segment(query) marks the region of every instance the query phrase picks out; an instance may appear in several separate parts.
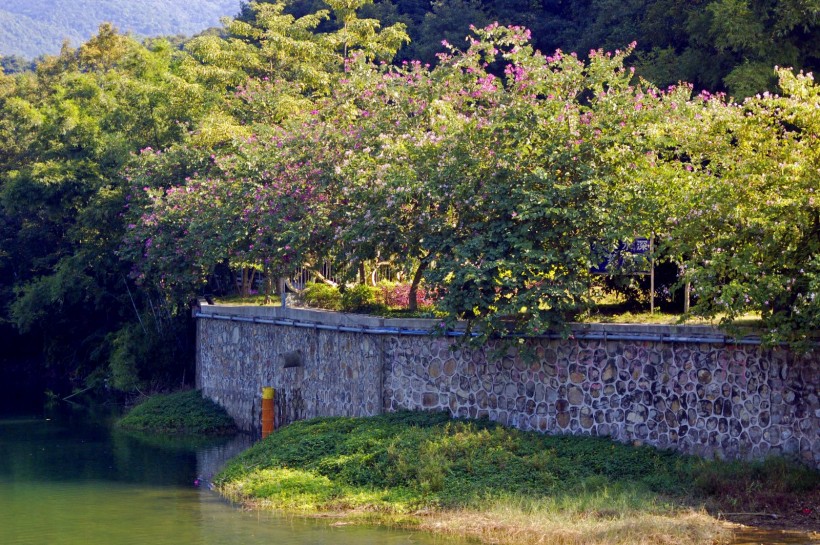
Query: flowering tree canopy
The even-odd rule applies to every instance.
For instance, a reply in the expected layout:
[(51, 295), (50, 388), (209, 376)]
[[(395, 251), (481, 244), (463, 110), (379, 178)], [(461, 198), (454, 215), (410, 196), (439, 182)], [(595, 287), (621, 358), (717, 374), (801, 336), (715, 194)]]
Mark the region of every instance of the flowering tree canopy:
[[(285, 117), (268, 114), (266, 102), (280, 91), (276, 84), (250, 79), (240, 90), (249, 133), (216, 152), (203, 170), (173, 184), (148, 184), (139, 220), (134, 222), (129, 244), (139, 248), (140, 273), (190, 290), (221, 262), (286, 276), (301, 266), (332, 258), (348, 262), (389, 261), (412, 270), (411, 305), (423, 277), (451, 320), (466, 319), (485, 334), (531, 334), (561, 327), (589, 305), (590, 268), (622, 241), (657, 234), (664, 242), (660, 250), (677, 262), (695, 288), (694, 314), (720, 315), (728, 322), (750, 310), (761, 310), (773, 340), (800, 340), (816, 327), (817, 213), (813, 195), (817, 178), (818, 94), (810, 76), (779, 71), (785, 97), (759, 96), (738, 105), (707, 93), (692, 97), (691, 87), (683, 84), (660, 91), (623, 65), (633, 46), (614, 53), (591, 51), (587, 62), (558, 51), (548, 56), (532, 49), (526, 28), (491, 25), (474, 31), (464, 52), (447, 43), (436, 67), (414, 62), (394, 66), (379, 62), (377, 51), (339, 33), (333, 47), (357, 46), (336, 72), (326, 71), (326, 93), (305, 95), (306, 107)], [(152, 172), (156, 151), (144, 158), (143, 169)]]
[(722, 316), (725, 324), (750, 311), (760, 311), (767, 328), (765, 336), (771, 342), (807, 343), (820, 324), (818, 293), (820, 242), (820, 139), (820, 90), (809, 74), (797, 74), (782, 69), (777, 72), (785, 96), (766, 95), (749, 98), (742, 104), (727, 104), (721, 98), (703, 94), (695, 116), (671, 129), (682, 135), (678, 139), (683, 168), (668, 198), (670, 251), (676, 253), (698, 295), (693, 313), (708, 316)]

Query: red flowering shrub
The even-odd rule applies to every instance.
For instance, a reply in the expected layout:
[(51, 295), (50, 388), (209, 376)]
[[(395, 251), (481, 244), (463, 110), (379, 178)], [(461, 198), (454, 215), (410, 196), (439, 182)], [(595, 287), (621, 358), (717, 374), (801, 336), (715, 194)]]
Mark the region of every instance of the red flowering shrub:
[[(379, 297), (381, 303), (390, 308), (409, 308), (409, 296), (411, 285), (408, 283), (401, 283), (383, 282), (378, 285), (380, 292)], [(419, 286), (417, 294), (417, 299), (419, 307), (428, 307), (432, 306), (434, 302), (433, 293), (428, 291)]]

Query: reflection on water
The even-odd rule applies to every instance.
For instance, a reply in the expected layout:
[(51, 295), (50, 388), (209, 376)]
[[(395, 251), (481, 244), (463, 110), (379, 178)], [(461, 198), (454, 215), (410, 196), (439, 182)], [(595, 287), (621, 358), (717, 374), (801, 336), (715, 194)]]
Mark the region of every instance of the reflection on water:
[(197, 478), (199, 486), (206, 486), (226, 463), (231, 458), (245, 450), (251, 446), (253, 442), (251, 436), (244, 434), (239, 434), (221, 443), (213, 444), (207, 448), (201, 448), (197, 450), (197, 464), (198, 474)]
[[(0, 418), (0, 545), (270, 545), (453, 545), (464, 542), (420, 533), (355, 526), (336, 527), (324, 522), (242, 510), (232, 507), (207, 488), (207, 483), (227, 459), (251, 444), (247, 436), (212, 440), (171, 438), (112, 432), (104, 419), (91, 421), (85, 413), (71, 413), (46, 417)], [(806, 536), (748, 531), (739, 533), (735, 545), (818, 545)]]
[(0, 544), (5, 545), (166, 545), (250, 545), (275, 543), (279, 545), (430, 545), (456, 542), (423, 534), (364, 527), (333, 527), (324, 522), (280, 517), (272, 514), (243, 511), (230, 506), (205, 486), (195, 486), (196, 480), (210, 478), (225, 460), (248, 445), (249, 440), (243, 436), (204, 443), (111, 432), (105, 423), (91, 424), (79, 414), (51, 418), (26, 418), (0, 419)]

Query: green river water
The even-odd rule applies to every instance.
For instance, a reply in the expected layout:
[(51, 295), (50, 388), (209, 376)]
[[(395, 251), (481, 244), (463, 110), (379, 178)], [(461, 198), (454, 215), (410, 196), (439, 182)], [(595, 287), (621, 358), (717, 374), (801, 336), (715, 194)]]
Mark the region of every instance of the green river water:
[(360, 526), (333, 526), (329, 523), (241, 510), (227, 503), (208, 487), (207, 480), (227, 458), (249, 445), (245, 437), (202, 442), (139, 437), (111, 430), (104, 422), (92, 424), (86, 413), (74, 414), (0, 417), (0, 545), (305, 545), (451, 545), (459, 542), (421, 533)]
[[(0, 545), (357, 545), (457, 545), (465, 542), (423, 533), (357, 526), (335, 526), (325, 521), (316, 521), (241, 510), (227, 503), (208, 487), (208, 480), (227, 459), (250, 445), (245, 435), (216, 441), (185, 440), (128, 434), (110, 429), (110, 417), (90, 417), (86, 411), (72, 411), (60, 414), (0, 415)], [(810, 539), (776, 533), (750, 533), (740, 536), (736, 544), (810, 544)]]

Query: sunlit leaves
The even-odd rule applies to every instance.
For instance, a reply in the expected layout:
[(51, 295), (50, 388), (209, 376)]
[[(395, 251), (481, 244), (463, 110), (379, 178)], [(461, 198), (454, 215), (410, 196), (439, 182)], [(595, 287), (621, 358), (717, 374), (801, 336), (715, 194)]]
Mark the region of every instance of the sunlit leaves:
[(681, 137), (679, 152), (689, 160), (677, 200), (670, 201), (674, 222), (669, 227), (672, 251), (678, 252), (686, 270), (686, 278), (694, 282), (697, 298), (695, 312), (709, 316), (721, 316), (727, 323), (749, 311), (760, 311), (767, 327), (766, 338), (770, 341), (804, 342), (820, 322), (812, 311), (816, 284), (816, 257), (820, 252), (820, 213), (817, 182), (820, 169), (818, 138), (820, 131), (820, 95), (810, 76), (781, 70), (778, 75), (787, 96), (755, 96), (740, 105), (727, 105), (717, 98), (707, 98), (688, 128), (682, 123), (679, 131), (698, 131), (697, 136)]
[[(217, 149), (206, 168), (174, 183), (146, 184), (150, 198), (133, 232), (144, 258), (141, 273), (189, 287), (198, 284), (219, 263), (255, 268), (279, 275), (333, 257), (349, 265), (388, 260), (437, 291), (439, 307), (453, 320), (461, 318), (480, 324), (485, 335), (513, 332), (528, 334), (561, 327), (589, 305), (590, 266), (598, 262), (592, 246), (611, 250), (624, 240), (657, 235), (661, 250), (682, 267), (681, 281), (694, 282), (694, 313), (732, 320), (749, 311), (760, 310), (771, 331), (769, 339), (801, 340), (816, 323), (814, 294), (820, 227), (814, 196), (819, 162), (817, 89), (809, 76), (779, 72), (785, 97), (765, 95), (738, 105), (707, 93), (694, 97), (685, 83), (662, 91), (639, 79), (623, 63), (634, 45), (613, 53), (592, 51), (587, 62), (558, 51), (548, 56), (532, 50), (527, 29), (494, 25), (474, 30), (464, 52), (448, 44), (435, 68), (412, 62), (395, 67), (375, 62), (378, 36), (356, 31), (378, 26), (353, 17), (354, 4), (332, 4), (342, 29), (336, 34), (312, 35), (317, 19), (288, 19), (276, 5), (260, 12), (254, 25), (236, 23), (233, 39), (256, 51), (259, 73), (234, 89), (233, 111), (216, 113), (194, 138), (197, 145)], [(300, 55), (322, 70), (323, 85), (295, 62), (277, 70), (280, 55)], [(139, 177), (150, 179), (153, 168), (147, 160)], [(348, 47), (357, 50), (332, 69)], [(283, 45), (267, 52), (265, 43)]]

